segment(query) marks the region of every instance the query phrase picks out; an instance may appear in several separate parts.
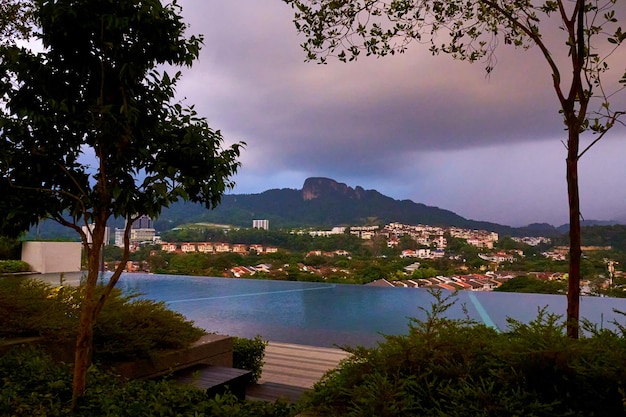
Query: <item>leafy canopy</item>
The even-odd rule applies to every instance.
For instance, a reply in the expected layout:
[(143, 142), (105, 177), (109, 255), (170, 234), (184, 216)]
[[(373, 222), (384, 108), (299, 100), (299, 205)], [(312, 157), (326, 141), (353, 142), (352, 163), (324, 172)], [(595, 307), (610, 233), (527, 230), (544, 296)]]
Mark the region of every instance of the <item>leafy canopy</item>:
[[(46, 216), (77, 229), (79, 224), (104, 221), (111, 216), (127, 218), (137, 213), (157, 216), (162, 208), (179, 199), (201, 202), (210, 208), (216, 205), (224, 191), (234, 185), (228, 178), (237, 171), (241, 143), (222, 150), (223, 138), (194, 109), (175, 101), (175, 86), (182, 73), (168, 74), (163, 67), (190, 66), (198, 56), (203, 38), (195, 36), (184, 37), (185, 27), (176, 1), (164, 7), (159, 0), (136, 1), (132, 0), (35, 0), (36, 36), (45, 49), (40, 53), (13, 44), (2, 46), (0, 52), (0, 95), (4, 104), (0, 109), (0, 194), (0, 233), (15, 235)], [(62, 216), (70, 213), (71, 222)]]

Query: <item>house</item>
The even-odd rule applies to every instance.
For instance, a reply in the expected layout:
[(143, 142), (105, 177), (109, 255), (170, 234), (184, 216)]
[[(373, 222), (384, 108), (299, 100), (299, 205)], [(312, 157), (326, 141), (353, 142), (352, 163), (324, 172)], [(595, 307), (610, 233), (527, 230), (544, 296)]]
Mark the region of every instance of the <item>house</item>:
[(252, 244), (249, 249), (252, 251), (256, 252), (258, 254), (263, 253), (263, 245), (257, 244)]
[(414, 280), (410, 279), (406, 281), (407, 285), (412, 288), (418, 288), (420, 286), (419, 283)]
[(453, 277), (453, 280), (455, 284), (461, 287), (462, 287), (463, 290), (471, 290), (472, 288), (472, 286), (465, 282), (461, 279), (458, 277)]
[(471, 286), (471, 291), (480, 291), (484, 290), (484, 286), (480, 283), (477, 282), (473, 280), (466, 281), (466, 283)]
[(441, 249), (437, 249), (433, 251), (432, 250), (431, 254), (433, 258), (442, 258), (445, 256), (445, 252)]
[[(490, 280), (480, 279), (472, 279), (467, 283), (471, 285), (473, 285), (472, 286), (474, 290), (485, 291), (489, 291), (494, 290), (492, 289), (496, 287), (496, 284)], [(474, 287), (474, 283), (478, 284), (478, 287)]]
[(430, 258), (432, 257), (430, 249), (418, 249), (416, 250), (403, 250), (400, 256), (401, 258), (414, 257), (422, 259)]
[(184, 253), (196, 252), (196, 245), (192, 243), (184, 243), (182, 244), (181, 245), (181, 251)]
[(408, 273), (411, 273), (420, 268), (420, 262), (415, 262), (405, 267), (404, 266), (404, 271)]
[(448, 290), (455, 291), (456, 289), (455, 287), (450, 284), (444, 283), (439, 283), (441, 284), (437, 284), (437, 287)]
[(399, 239), (396, 237), (394, 236), (390, 238), (389, 239), (387, 242), (387, 246), (388, 248), (392, 248), (397, 247), (399, 243)]
[(125, 271), (130, 272), (135, 272), (140, 271), (140, 263), (136, 261), (128, 261), (126, 262)]
[(393, 284), (385, 279), (380, 279), (373, 281), (365, 285), (369, 286), (384, 287), (395, 287)]
[(210, 242), (203, 242), (197, 244), (197, 248), (198, 252), (207, 253), (213, 253), (214, 251), (213, 244)]
[(177, 245), (173, 243), (163, 243), (161, 246), (161, 250), (163, 251), (172, 253), (176, 251), (177, 249)]
[(241, 266), (238, 266), (231, 268), (230, 271), (233, 275), (235, 277), (239, 278), (246, 275), (252, 275), (256, 272), (253, 268), (249, 267)]
[(247, 245), (243, 244), (234, 244), (232, 247), (232, 252), (242, 254), (247, 253), (248, 250)]
[(216, 243), (215, 242), (214, 247), (215, 252), (219, 253), (230, 252), (230, 245), (227, 243)]

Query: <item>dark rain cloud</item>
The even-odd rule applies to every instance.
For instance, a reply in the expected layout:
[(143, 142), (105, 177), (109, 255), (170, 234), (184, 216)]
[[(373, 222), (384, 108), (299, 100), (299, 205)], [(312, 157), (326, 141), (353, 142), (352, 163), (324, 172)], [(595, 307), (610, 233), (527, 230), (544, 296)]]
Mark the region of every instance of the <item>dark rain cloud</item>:
[[(191, 33), (203, 33), (205, 42), (200, 61), (190, 70), (186, 70), (178, 91), (232, 141), (242, 140), (248, 143), (236, 192), (259, 192), (269, 188), (299, 188), (306, 177), (312, 175), (331, 177), (350, 185), (389, 191), (391, 196), (458, 209), (459, 214), (474, 218), (512, 223), (566, 218), (562, 198), (565, 187), (562, 163), (565, 155), (559, 139), (565, 135), (547, 66), (536, 48), (528, 51), (499, 48), (497, 69), (487, 78), (482, 65), (457, 62), (445, 56), (432, 57), (424, 46), (415, 44), (407, 54), (382, 59), (366, 58), (347, 64), (331, 61), (327, 66), (304, 62), (304, 54), (298, 45), (303, 41), (293, 26), (291, 9), (278, 0), (197, 1), (185, 0), (180, 2)], [(504, 210), (492, 201), (481, 206), (475, 200), (471, 209), (455, 200), (459, 194), (466, 198), (478, 195), (523, 207), (526, 217), (517, 210)], [(609, 205), (619, 214), (626, 197), (613, 193)], [(554, 191), (546, 194), (524, 184), (550, 184)], [(480, 187), (486, 183), (500, 192), (494, 196)], [(608, 175), (623, 178), (624, 168), (616, 168)], [(493, 166), (501, 169), (514, 168), (514, 172), (494, 173)], [(617, 180), (610, 180), (605, 187), (617, 188)], [(603, 185), (591, 185), (594, 197)], [(516, 190), (506, 185), (516, 183)]]

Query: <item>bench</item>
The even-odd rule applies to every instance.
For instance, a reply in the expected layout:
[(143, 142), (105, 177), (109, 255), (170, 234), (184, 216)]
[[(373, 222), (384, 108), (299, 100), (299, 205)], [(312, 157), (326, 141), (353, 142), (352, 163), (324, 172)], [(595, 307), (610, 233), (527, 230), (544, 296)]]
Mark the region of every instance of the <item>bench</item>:
[(208, 396), (222, 395), (227, 391), (229, 391), (242, 401), (246, 396), (246, 388), (252, 379), (252, 371), (228, 367), (208, 365), (195, 365), (195, 366), (178, 371), (172, 375), (172, 379), (180, 384), (189, 385), (205, 390)]

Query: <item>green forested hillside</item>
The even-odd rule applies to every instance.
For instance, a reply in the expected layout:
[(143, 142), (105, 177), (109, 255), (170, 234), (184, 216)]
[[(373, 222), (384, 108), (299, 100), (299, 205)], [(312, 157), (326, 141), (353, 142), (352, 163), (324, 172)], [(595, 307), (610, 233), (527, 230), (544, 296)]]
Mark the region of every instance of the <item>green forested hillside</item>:
[[(518, 228), (487, 222), (467, 219), (451, 211), (406, 200), (396, 200), (373, 190), (365, 190), (359, 187), (352, 188), (328, 178), (307, 179), (302, 190), (290, 189), (274, 189), (256, 194), (237, 194), (225, 195), (217, 208), (209, 210), (199, 204), (178, 202), (163, 210), (160, 217), (155, 220), (155, 228), (160, 231), (168, 230), (181, 224), (196, 223), (207, 223), (228, 224), (240, 227), (251, 227), (253, 219), (268, 219), (272, 229), (303, 227), (330, 228), (335, 226), (382, 225), (392, 222), (408, 224), (425, 224), (435, 226), (454, 226), (471, 229), (494, 231), (503, 236), (541, 236), (550, 237), (567, 245), (567, 227), (562, 226), (558, 229), (546, 223), (537, 223)], [(626, 249), (625, 226), (594, 226), (585, 228), (583, 235), (583, 245), (598, 245)], [(46, 239), (62, 237), (71, 238), (63, 228), (64, 235), (60, 235), (61, 229), (49, 221), (38, 228), (33, 228), (27, 238), (39, 236)], [(111, 223), (109, 227), (123, 227), (124, 221), (119, 219)], [(315, 179), (315, 189), (308, 189), (306, 184)]]
[[(591, 226), (583, 227), (582, 234), (582, 242), (583, 246), (600, 246), (604, 247), (609, 246), (615, 251), (622, 252), (626, 252), (626, 225), (616, 225), (604, 226), (598, 225), (596, 226)], [(561, 234), (554, 242), (555, 244), (568, 245), (567, 234)]]

